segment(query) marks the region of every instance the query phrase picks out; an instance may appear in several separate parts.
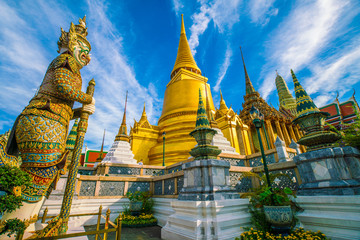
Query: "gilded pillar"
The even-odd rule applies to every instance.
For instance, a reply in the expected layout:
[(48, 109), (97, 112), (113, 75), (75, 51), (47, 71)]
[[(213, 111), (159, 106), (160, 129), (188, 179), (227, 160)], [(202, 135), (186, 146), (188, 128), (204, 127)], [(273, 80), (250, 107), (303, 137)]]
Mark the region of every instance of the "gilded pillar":
[(272, 148), (276, 147), (274, 145), (274, 139), (275, 139), (273, 130), (270, 120), (266, 120), (265, 123), (265, 125), (267, 129), (269, 139), (270, 147)]
[(285, 140), (284, 137), (283, 133), (281, 129), (280, 124), (278, 120), (276, 120), (275, 123), (276, 128), (278, 136), (282, 139), (281, 140), (285, 141), (283, 140)]
[(251, 151), (250, 155), (251, 154), (255, 153), (255, 148), (253, 142), (254, 141), (253, 138), (251, 130), (251, 127), (249, 127), (248, 132), (250, 143)]
[(267, 144), (267, 140), (264, 132), (264, 130), (261, 126), (260, 130), (259, 128), (260, 132), (261, 140), (264, 150), (268, 150), (269, 149)]
[(295, 141), (297, 141), (293, 128), (293, 126), (291, 123), (289, 126), (288, 124), (288, 128), (290, 133), (291, 138)]
[(283, 121), (281, 124), (282, 130), (283, 128), (283, 132), (285, 139), (286, 145), (289, 146), (291, 142), (291, 140), (285, 124)]

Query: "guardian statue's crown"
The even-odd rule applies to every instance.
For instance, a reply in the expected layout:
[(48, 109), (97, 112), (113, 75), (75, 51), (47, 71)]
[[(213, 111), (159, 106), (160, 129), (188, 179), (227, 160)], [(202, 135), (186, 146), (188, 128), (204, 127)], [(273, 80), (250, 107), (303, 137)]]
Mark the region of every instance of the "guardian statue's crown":
[(73, 22), (71, 22), (69, 32), (64, 31), (62, 27), (61, 30), (61, 35), (58, 42), (57, 41), (58, 47), (59, 47), (58, 52), (60, 52), (61, 48), (67, 48), (71, 51), (73, 50), (73, 46), (77, 43), (77, 39), (88, 45), (91, 51), (91, 46), (86, 37), (88, 34), (86, 24), (86, 16), (82, 17), (84, 18), (79, 18), (79, 24), (75, 26)]

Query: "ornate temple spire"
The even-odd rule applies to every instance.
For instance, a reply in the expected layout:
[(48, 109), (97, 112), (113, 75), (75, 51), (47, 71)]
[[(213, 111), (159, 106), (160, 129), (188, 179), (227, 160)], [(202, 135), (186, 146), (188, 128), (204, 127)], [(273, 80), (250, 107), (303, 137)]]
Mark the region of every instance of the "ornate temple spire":
[(122, 123), (120, 127), (119, 131), (115, 138), (115, 141), (125, 141), (129, 142), (129, 136), (127, 134), (126, 118), (126, 114), (127, 102), (128, 90), (126, 93), (126, 97), (124, 111)]
[(182, 17), (181, 30), (180, 38), (179, 43), (177, 55), (174, 67), (171, 74), (171, 77), (173, 77), (178, 69), (182, 68), (201, 74), (201, 70), (198, 67), (194, 59), (190, 49), (188, 41), (186, 36), (183, 17), (183, 13), (181, 16)]
[(240, 48), (241, 53), (244, 69), (245, 74), (246, 88), (246, 94), (252, 94), (252, 93), (256, 92), (252, 84), (248, 75), (244, 59), (241, 47)]
[(201, 90), (199, 88), (199, 103), (197, 112), (197, 116), (195, 130), (203, 128), (210, 128), (210, 124), (208, 119), (206, 111), (202, 98), (201, 94)]
[(77, 132), (78, 124), (79, 119), (76, 119), (67, 138), (66, 145), (66, 149), (71, 150), (73, 150), (74, 149), (77, 136)]
[(320, 112), (320, 111), (316, 106), (313, 101), (304, 89), (300, 84), (295, 75), (292, 69), (291, 68), (291, 72), (294, 84), (295, 90), (296, 100), (297, 118), (313, 113)]
[(100, 156), (96, 159), (96, 163), (97, 161), (98, 163), (102, 161), (103, 159), (103, 150), (104, 144), (105, 134), (106, 130), (104, 128), (103, 138), (101, 148), (99, 155)]
[(145, 101), (144, 104), (142, 115), (139, 121), (139, 123), (141, 123), (147, 120), (147, 117), (145, 107)]
[(276, 72), (276, 76), (277, 74), (275, 81), (279, 99), (280, 106), (287, 110), (289, 110), (292, 115), (296, 116), (297, 113), (296, 108), (296, 101), (290, 92), (288, 88), (286, 83), (283, 78), (279, 75), (277, 71)]
[(222, 113), (223, 112), (225, 111), (225, 113), (228, 109), (228, 108), (223, 98), (223, 96), (221, 90), (220, 91), (220, 97), (221, 97), (220, 101), (220, 105), (219, 109)]

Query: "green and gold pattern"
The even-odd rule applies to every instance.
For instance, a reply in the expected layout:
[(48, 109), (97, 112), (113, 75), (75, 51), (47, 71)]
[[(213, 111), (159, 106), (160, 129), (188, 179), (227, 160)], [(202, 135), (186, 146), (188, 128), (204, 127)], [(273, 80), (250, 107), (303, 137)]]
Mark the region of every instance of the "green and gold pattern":
[(196, 124), (195, 129), (189, 134), (196, 139), (197, 145), (195, 148), (191, 149), (190, 154), (192, 156), (197, 160), (206, 159), (216, 159), (221, 152), (221, 150), (216, 146), (211, 145), (212, 140), (215, 134), (216, 134), (216, 130), (210, 128), (210, 125), (204, 105), (201, 94), (201, 90), (199, 88), (199, 103), (198, 107)]
[(302, 86), (301, 86), (294, 73), (292, 69), (291, 72), (294, 84), (295, 89), (296, 103), (297, 117), (301, 117), (308, 114), (317, 112), (321, 112), (320, 111), (316, 106), (310, 97), (306, 92)]
[(204, 128), (210, 128), (210, 124), (208, 119), (207, 116), (206, 110), (203, 102), (201, 94), (201, 90), (199, 88), (199, 103), (197, 112), (197, 116), (195, 130), (197, 129)]
[(66, 144), (66, 149), (71, 150), (73, 150), (74, 149), (77, 135), (78, 119), (76, 119), (70, 132), (67, 139)]
[(300, 138), (297, 143), (308, 147), (308, 151), (314, 150), (331, 146), (335, 142), (341, 137), (337, 133), (324, 130), (325, 118), (330, 114), (323, 112), (319, 111), (319, 110), (303, 88), (298, 81), (293, 71), (291, 70), (292, 75), (295, 89), (296, 100), (297, 104), (297, 118), (294, 119), (293, 122), (299, 125), (301, 129), (306, 134)]

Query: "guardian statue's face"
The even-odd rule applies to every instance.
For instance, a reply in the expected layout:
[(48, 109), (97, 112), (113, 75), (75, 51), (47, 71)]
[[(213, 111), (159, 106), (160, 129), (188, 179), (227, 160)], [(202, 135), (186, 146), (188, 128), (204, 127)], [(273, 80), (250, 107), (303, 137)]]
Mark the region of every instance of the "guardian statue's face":
[(73, 56), (76, 60), (80, 67), (81, 68), (84, 66), (88, 65), (91, 59), (89, 52), (90, 52), (90, 47), (85, 42), (80, 40), (81, 39), (76, 39), (77, 43), (75, 44), (72, 50), (73, 54)]

